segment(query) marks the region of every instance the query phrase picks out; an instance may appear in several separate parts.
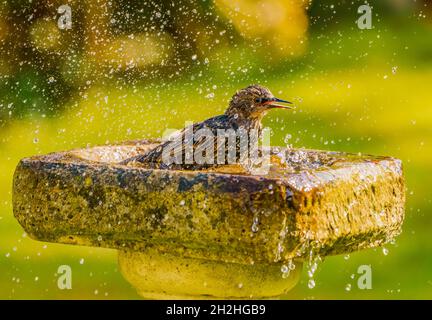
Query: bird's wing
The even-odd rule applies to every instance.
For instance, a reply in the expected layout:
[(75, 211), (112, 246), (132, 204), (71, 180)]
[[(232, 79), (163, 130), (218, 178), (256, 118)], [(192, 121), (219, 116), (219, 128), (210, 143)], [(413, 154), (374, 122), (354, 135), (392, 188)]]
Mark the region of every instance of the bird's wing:
[[(229, 120), (225, 114), (208, 119), (205, 121), (193, 124), (183, 129), (173, 137), (174, 139), (164, 142), (142, 155), (139, 155), (133, 158), (125, 160), (125, 163), (134, 162), (146, 163), (163, 164), (163, 153), (165, 148), (169, 148), (171, 153), (170, 156), (176, 160), (178, 156), (185, 164), (185, 154), (187, 151), (187, 139), (189, 139), (188, 132), (193, 132), (192, 139), (193, 137), (193, 142), (192, 146), (194, 151), (198, 148), (204, 150), (212, 145), (214, 149), (214, 153), (215, 157), (217, 153), (217, 143), (215, 139), (217, 133), (217, 129), (227, 129)], [(203, 135), (197, 138), (195, 136), (198, 131), (203, 129), (208, 129), (213, 134), (213, 138)]]

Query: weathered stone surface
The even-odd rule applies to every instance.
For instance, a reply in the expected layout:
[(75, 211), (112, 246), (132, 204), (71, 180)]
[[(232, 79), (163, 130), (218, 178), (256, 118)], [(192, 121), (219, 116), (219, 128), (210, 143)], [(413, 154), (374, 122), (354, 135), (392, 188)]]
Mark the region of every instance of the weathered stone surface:
[(399, 234), (404, 215), (404, 184), (401, 161), (390, 157), (357, 156), (341, 153), (307, 150), (273, 148), (271, 172), (266, 176), (202, 171), (153, 170), (120, 165), (119, 162), (149, 148), (152, 144), (144, 142), (76, 150), (23, 159), (16, 168), (13, 190), (13, 203), (15, 216), (29, 235), (38, 240), (64, 243), (107, 247), (128, 250), (143, 251), (148, 248), (184, 257), (242, 263), (270, 263), (306, 258), (311, 250), (320, 255), (340, 254), (380, 245)]

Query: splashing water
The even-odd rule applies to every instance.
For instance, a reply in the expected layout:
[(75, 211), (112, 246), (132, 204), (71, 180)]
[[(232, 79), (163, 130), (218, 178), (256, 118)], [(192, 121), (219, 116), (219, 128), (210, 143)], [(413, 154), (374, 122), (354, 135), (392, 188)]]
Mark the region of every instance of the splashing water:
[(320, 244), (314, 241), (315, 242), (310, 243), (308, 247), (309, 249), (309, 258), (307, 266), (307, 272), (309, 279), (308, 283), (308, 287), (311, 289), (315, 287), (315, 283), (314, 276), (318, 268), (319, 263), (323, 262), (321, 257), (318, 253), (320, 248)]
[(289, 145), (290, 139), (291, 141), (292, 135), (290, 134), (286, 134), (284, 139), (284, 143), (287, 145)]
[(287, 264), (284, 264), (281, 266), (282, 278), (287, 278), (290, 274), (291, 271), (295, 270), (296, 267), (293, 261), (294, 260), (289, 260)]
[(288, 266), (284, 265), (281, 267), (282, 277), (283, 278), (288, 278), (290, 274), (290, 270), (291, 271)]
[(251, 227), (251, 231), (254, 233), (258, 232), (259, 228), (259, 220), (258, 216), (256, 216), (253, 218), (253, 222)]
[(316, 285), (314, 280), (313, 279), (309, 279), (308, 283), (308, 287), (309, 289), (313, 289), (315, 286)]
[(290, 260), (288, 264), (288, 267), (290, 271), (291, 271), (295, 270), (296, 266), (292, 260)]

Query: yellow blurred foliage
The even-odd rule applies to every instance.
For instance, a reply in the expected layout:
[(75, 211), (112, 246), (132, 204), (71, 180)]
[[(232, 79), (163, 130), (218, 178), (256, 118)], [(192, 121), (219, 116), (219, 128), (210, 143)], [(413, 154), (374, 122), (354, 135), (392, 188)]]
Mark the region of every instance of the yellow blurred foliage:
[(220, 12), (227, 17), (241, 35), (247, 39), (263, 38), (269, 42), (266, 48), (270, 47), (277, 53), (283, 56), (287, 56), (291, 55), (295, 56), (300, 55), (304, 52), (306, 40), (306, 35), (308, 27), (308, 20), (306, 12), (306, 8), (310, 1), (302, 0), (241, 0), (237, 1), (223, 0), (215, 0), (215, 3)]
[(107, 46), (103, 55), (106, 60), (107, 64), (113, 65), (121, 69), (127, 69), (135, 67), (140, 68), (153, 64), (160, 64), (165, 59), (169, 58), (172, 54), (173, 42), (170, 36), (165, 33), (157, 33), (159, 34), (128, 36), (117, 37), (111, 40), (111, 45)]
[(43, 19), (39, 19), (34, 23), (32, 25), (30, 31), (31, 40), (34, 46), (40, 51), (55, 51), (60, 48), (61, 44), (61, 31), (58, 27), (55, 21), (51, 21)]
[(8, 32), (8, 27), (5, 21), (0, 17), (0, 43), (5, 39), (6, 39)]

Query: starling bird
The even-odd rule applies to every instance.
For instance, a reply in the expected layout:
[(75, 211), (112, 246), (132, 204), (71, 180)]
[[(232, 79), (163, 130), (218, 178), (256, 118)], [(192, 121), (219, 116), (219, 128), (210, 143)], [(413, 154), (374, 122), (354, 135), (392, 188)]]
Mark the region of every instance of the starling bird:
[[(258, 133), (256, 137), (261, 137), (262, 129), (261, 120), (269, 110), (274, 108), (291, 109), (287, 104), (291, 104), (291, 102), (275, 98), (268, 88), (258, 85), (252, 85), (236, 92), (230, 101), (229, 105), (224, 114), (213, 117), (199, 123), (194, 124), (185, 128), (172, 140), (164, 142), (144, 154), (140, 155), (124, 160), (122, 164), (152, 168), (165, 169), (180, 169), (198, 170), (220, 165), (221, 163), (215, 160), (210, 163), (199, 163), (192, 158), (192, 154), (199, 148), (204, 150), (208, 147), (212, 148), (211, 156), (216, 158), (218, 151), (217, 135), (221, 130), (226, 132), (229, 130), (237, 132), (240, 129), (250, 133), (253, 130)], [(169, 153), (172, 158), (180, 159), (180, 161), (175, 163), (167, 163), (164, 160), (164, 149), (169, 148)], [(196, 137), (196, 133), (203, 130), (211, 134), (211, 138)], [(237, 139), (235, 147), (236, 159), (238, 160), (238, 154), (239, 148)], [(188, 132), (193, 133), (191, 138), (188, 137)], [(228, 150), (224, 148), (224, 152), (229, 153), (229, 145)], [(222, 165), (227, 163), (226, 161), (227, 157), (224, 157), (225, 161)], [(190, 147), (188, 150), (188, 139), (190, 143)]]

